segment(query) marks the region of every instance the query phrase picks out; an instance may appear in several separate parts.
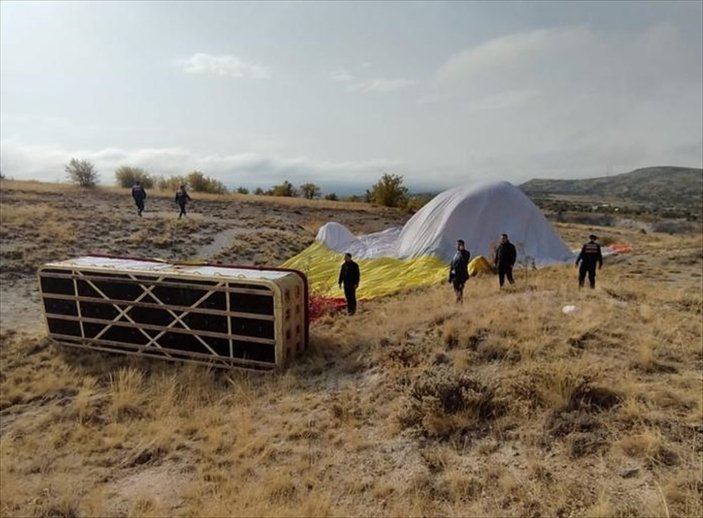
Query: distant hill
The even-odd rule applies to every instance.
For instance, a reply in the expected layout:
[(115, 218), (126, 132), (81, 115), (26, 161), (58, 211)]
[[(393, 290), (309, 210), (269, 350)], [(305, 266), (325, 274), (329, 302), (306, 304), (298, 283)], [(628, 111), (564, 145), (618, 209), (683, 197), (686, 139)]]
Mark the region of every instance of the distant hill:
[(703, 209), (703, 169), (663, 166), (638, 169), (631, 172), (612, 176), (587, 179), (569, 180), (533, 179), (519, 186), (521, 189), (532, 198), (558, 197), (559, 195), (584, 196), (613, 199), (636, 203), (645, 207), (662, 209), (671, 208), (684, 209), (699, 214)]

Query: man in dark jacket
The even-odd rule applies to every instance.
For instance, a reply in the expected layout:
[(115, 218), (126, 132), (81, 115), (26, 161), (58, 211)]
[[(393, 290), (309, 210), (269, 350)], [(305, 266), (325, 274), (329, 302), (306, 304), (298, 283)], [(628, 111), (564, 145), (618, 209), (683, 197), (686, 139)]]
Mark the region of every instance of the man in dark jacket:
[(469, 278), (468, 266), (470, 259), (470, 252), (465, 249), (465, 244), (463, 240), (457, 240), (457, 250), (451, 261), (450, 266), (449, 282), (452, 283), (456, 296), (457, 303), (463, 303), (463, 292), (465, 284)]
[(514, 284), (512, 273), (513, 267), (516, 261), (516, 250), (514, 245), (509, 240), (507, 234), (501, 234), (501, 242), (497, 248), (495, 254), (495, 266), (498, 272), (500, 288), (503, 286), (506, 276), (510, 284)]
[(352, 260), (352, 256), (349, 252), (344, 255), (344, 262), (341, 267), (338, 282), (341, 288), (343, 284), (345, 297), (347, 304), (347, 311), (349, 315), (353, 315), (355, 313), (357, 304), (356, 297), (356, 293), (360, 280), (360, 270), (358, 264)]
[(141, 186), (140, 181), (135, 181), (134, 185), (133, 185), (131, 190), (134, 201), (138, 210), (138, 215), (141, 217), (144, 210), (144, 201), (147, 196), (143, 186)]
[(578, 280), (580, 289), (584, 284), (586, 274), (588, 274), (590, 289), (595, 288), (596, 264), (598, 264), (599, 270), (602, 266), (603, 262), (600, 245), (596, 243), (597, 236), (591, 234), (588, 241), (583, 247), (576, 260), (576, 267), (580, 263)]
[(179, 205), (180, 209), (179, 218), (186, 215), (186, 204), (192, 200), (186, 191), (185, 185), (181, 185), (175, 196), (175, 202)]

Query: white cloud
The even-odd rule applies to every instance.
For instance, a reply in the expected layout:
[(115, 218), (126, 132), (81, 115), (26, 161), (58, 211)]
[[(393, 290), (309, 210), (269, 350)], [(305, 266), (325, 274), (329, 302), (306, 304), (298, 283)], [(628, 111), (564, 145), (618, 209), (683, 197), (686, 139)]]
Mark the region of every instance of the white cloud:
[(399, 167), (399, 162), (386, 160), (348, 161), (333, 162), (305, 157), (281, 158), (254, 153), (228, 154), (203, 154), (180, 148), (121, 149), (109, 148), (94, 150), (69, 150), (54, 146), (26, 145), (14, 139), (5, 139), (0, 142), (1, 169), (4, 175), (16, 179), (34, 179), (48, 181), (65, 180), (64, 166), (73, 158), (85, 159), (94, 163), (104, 184), (114, 184), (114, 171), (118, 166), (127, 165), (142, 167), (156, 175), (181, 175), (195, 169), (202, 170), (206, 175), (214, 177), (231, 186), (268, 187), (286, 179), (295, 184), (313, 182), (321, 185), (358, 183), (362, 185), (376, 180), (384, 170)]
[(330, 73), (330, 78), (334, 81), (346, 82), (350, 81), (354, 79), (354, 77), (347, 69), (343, 68), (339, 68), (334, 71)]
[(386, 93), (402, 89), (417, 83), (417, 80), (397, 78), (399, 79), (376, 78), (370, 79), (362, 79), (355, 76), (347, 69), (341, 67), (330, 73), (330, 78), (334, 81), (346, 83), (346, 90), (350, 92), (366, 93), (373, 92)]
[(385, 93), (394, 91), (408, 87), (416, 83), (416, 80), (402, 79), (386, 79), (380, 78), (354, 82), (348, 85), (347, 89), (351, 92), (358, 92), (362, 93), (373, 92), (378, 92)]
[(231, 54), (216, 55), (201, 53), (196, 53), (189, 58), (176, 61), (185, 73), (200, 74), (212, 74), (220, 76), (228, 76), (238, 78), (244, 78), (267, 79), (271, 77), (271, 72), (269, 68), (258, 64), (249, 63)]

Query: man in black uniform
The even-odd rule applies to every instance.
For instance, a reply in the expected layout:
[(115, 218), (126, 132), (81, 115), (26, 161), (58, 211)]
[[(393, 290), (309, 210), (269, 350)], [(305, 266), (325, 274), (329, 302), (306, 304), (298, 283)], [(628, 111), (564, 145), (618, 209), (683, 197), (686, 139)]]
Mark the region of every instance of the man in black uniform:
[(135, 181), (134, 185), (133, 185), (131, 190), (134, 201), (138, 210), (138, 215), (141, 217), (144, 210), (144, 201), (146, 197), (146, 192), (143, 187), (140, 183), (140, 181)]
[(186, 191), (185, 185), (181, 185), (176, 193), (175, 198), (175, 203), (177, 203), (180, 208), (179, 219), (186, 214), (186, 204), (192, 200)]
[(596, 264), (598, 264), (598, 268), (601, 269), (603, 261), (600, 246), (596, 241), (598, 236), (590, 235), (589, 240), (583, 247), (576, 260), (576, 267), (580, 263), (578, 280), (580, 288), (584, 286), (584, 281), (587, 273), (591, 290), (595, 288)]
[(506, 276), (510, 284), (514, 284), (512, 273), (513, 267), (516, 261), (516, 248), (509, 240), (507, 234), (501, 234), (501, 243), (497, 248), (495, 254), (495, 266), (498, 272), (499, 278), (499, 284), (502, 288)]
[(470, 253), (465, 248), (465, 244), (463, 240), (457, 240), (457, 250), (450, 264), (449, 282), (452, 283), (456, 296), (456, 303), (463, 303), (463, 292), (465, 284), (469, 278), (468, 267), (470, 259)]
[(349, 315), (353, 315), (355, 313), (357, 304), (356, 297), (356, 290), (358, 287), (360, 280), (360, 272), (358, 264), (352, 260), (352, 256), (349, 252), (344, 255), (344, 262), (341, 267), (338, 282), (340, 287), (344, 286), (344, 292), (347, 304), (347, 311)]

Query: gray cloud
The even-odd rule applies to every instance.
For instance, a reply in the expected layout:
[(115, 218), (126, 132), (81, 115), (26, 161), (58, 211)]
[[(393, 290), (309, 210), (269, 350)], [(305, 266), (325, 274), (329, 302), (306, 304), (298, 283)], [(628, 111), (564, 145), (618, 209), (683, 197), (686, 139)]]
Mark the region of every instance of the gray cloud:
[(473, 152), (464, 154), (469, 167), (517, 178), (540, 176), (581, 177), (603, 174), (607, 170), (622, 172), (647, 165), (681, 165), (701, 167), (703, 160), (703, 100), (701, 94), (703, 79), (703, 48), (686, 41), (675, 26), (668, 24), (659, 24), (633, 32), (603, 33), (581, 26), (538, 30), (500, 37), (451, 55), (438, 69), (430, 91), (419, 102), (447, 114), (451, 130), (463, 136), (466, 147)]
[(604, 34), (585, 27), (553, 28), (503, 36), (451, 56), (438, 70), (437, 79), (440, 86), (452, 91), (469, 88), (470, 92), (512, 90), (519, 84), (523, 88), (555, 90), (567, 87), (576, 89), (604, 87), (617, 92), (646, 92), (658, 84), (670, 82), (691, 82), (701, 84), (701, 63), (696, 61), (702, 50), (686, 44), (676, 28), (669, 24), (658, 24), (636, 33)]

